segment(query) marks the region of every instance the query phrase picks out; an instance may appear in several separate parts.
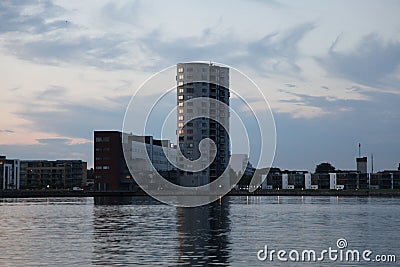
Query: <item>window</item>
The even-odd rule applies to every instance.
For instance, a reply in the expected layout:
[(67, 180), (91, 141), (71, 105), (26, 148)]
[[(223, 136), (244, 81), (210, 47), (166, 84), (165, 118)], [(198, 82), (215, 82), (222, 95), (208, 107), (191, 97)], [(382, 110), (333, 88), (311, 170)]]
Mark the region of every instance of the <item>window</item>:
[(181, 74), (177, 77), (181, 80), (184, 79), (184, 75), (182, 74)]
[(179, 122), (178, 125), (178, 127), (182, 128), (183, 127), (183, 123), (181, 122)]
[(188, 102), (187, 105), (189, 106), (193, 106), (193, 102)]
[(184, 82), (183, 81), (179, 81), (178, 84), (178, 86), (183, 86)]
[(192, 129), (188, 129), (187, 132), (189, 134), (193, 134), (193, 130)]
[(188, 146), (188, 147), (193, 148), (193, 143), (189, 143)]
[(189, 149), (188, 151), (187, 149), (187, 154), (193, 154), (193, 150)]
[(183, 117), (182, 115), (178, 117), (179, 122), (180, 121), (183, 121), (184, 119), (184, 115)]
[(187, 126), (192, 127), (193, 127), (193, 123), (192, 122), (188, 122), (187, 125)]
[(184, 134), (184, 130), (182, 128), (180, 131), (179, 129), (179, 134), (182, 135)]
[(107, 170), (111, 168), (110, 167), (106, 165), (107, 166), (103, 166), (103, 170)]
[(184, 68), (183, 67), (179, 67), (178, 69), (178, 73), (183, 73), (184, 72)]
[(188, 67), (187, 70), (187, 72), (193, 72), (193, 67)]
[(183, 102), (179, 102), (178, 105), (179, 107), (183, 107), (184, 105), (184, 103)]
[(183, 95), (179, 95), (178, 98), (179, 100), (183, 100), (184, 98), (184, 96)]
[(193, 95), (189, 95), (188, 94), (187, 99), (192, 99), (193, 97)]
[(193, 113), (193, 109), (187, 109), (187, 113)]
[(184, 110), (183, 109), (179, 109), (178, 112), (179, 114), (183, 114), (184, 112)]
[(187, 88), (187, 93), (194, 93), (194, 88)]

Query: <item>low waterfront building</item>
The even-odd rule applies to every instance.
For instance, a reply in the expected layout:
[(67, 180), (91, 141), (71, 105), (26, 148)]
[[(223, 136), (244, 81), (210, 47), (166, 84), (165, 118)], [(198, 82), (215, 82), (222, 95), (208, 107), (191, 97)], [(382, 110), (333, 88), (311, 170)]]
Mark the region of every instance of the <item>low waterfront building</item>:
[(16, 190), (20, 189), (20, 160), (18, 159), (7, 159), (6, 156), (0, 156), (0, 183), (1, 189), (5, 190), (6, 189)]
[[(128, 160), (133, 163), (134, 175), (138, 175), (151, 178), (152, 168), (146, 164), (146, 158), (150, 159), (155, 169), (165, 178), (176, 183), (176, 169), (173, 164), (168, 159), (169, 157), (173, 163), (176, 159), (176, 145), (172, 144), (169, 140), (161, 140), (155, 139), (151, 136), (138, 136), (131, 134), (123, 133), (119, 131), (94, 131), (94, 177), (95, 189), (100, 191), (127, 190), (131, 191), (139, 189), (129, 170), (124, 156), (123, 145), (129, 149), (130, 158)], [(165, 156), (164, 150), (169, 154)], [(122, 140), (127, 143), (122, 144)]]
[(311, 185), (311, 178), (310, 174), (306, 171), (287, 171), (289, 170), (281, 171), (276, 168), (271, 168), (270, 172), (266, 175), (262, 175), (262, 179), (263, 181), (261, 185), (261, 189), (309, 189)]
[(386, 170), (381, 172), (370, 174), (370, 189), (400, 189), (400, 171), (392, 170)]
[(87, 182), (87, 163), (81, 160), (21, 160), (21, 188), (26, 189), (39, 189), (48, 188), (67, 189), (71, 189), (74, 187), (85, 187)]

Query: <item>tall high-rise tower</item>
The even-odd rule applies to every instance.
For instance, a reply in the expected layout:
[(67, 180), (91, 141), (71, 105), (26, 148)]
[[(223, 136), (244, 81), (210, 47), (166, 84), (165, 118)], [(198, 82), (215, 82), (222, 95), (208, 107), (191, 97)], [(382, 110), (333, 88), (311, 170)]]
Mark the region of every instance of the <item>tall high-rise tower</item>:
[[(188, 160), (197, 160), (200, 156), (199, 144), (205, 138), (209, 138), (215, 142), (216, 146), (216, 151), (203, 151), (203, 156), (211, 155), (216, 152), (216, 157), (210, 166), (201, 171), (195, 172), (180, 170), (179, 175), (178, 183), (183, 186), (197, 186), (206, 184), (215, 180), (224, 172), (229, 162), (230, 152), (229, 135), (222, 125), (216, 121), (219, 121), (229, 128), (229, 99), (230, 95), (229, 88), (229, 68), (215, 65), (211, 63), (179, 63), (177, 66), (177, 125), (178, 143), (182, 153)], [(182, 157), (177, 159), (178, 167), (185, 170)], [(193, 104), (193, 100), (202, 97), (201, 103)], [(193, 118), (200, 114), (203, 118)]]

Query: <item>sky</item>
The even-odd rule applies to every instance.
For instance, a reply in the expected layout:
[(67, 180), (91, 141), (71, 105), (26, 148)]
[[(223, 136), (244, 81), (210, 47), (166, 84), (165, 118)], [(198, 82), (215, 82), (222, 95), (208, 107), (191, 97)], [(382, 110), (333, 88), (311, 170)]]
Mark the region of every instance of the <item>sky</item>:
[(0, 126), (0, 153), (10, 158), (31, 159), (83, 159), (93, 166), (93, 130), (121, 130), (124, 114), (130, 99), (139, 86), (154, 73), (179, 62), (196, 61), (213, 61), (229, 65), (245, 73), (258, 85), (270, 104), (275, 119), (277, 138), (274, 166), (284, 169), (297, 169), (313, 171), (318, 163), (329, 162), (339, 169), (355, 169), (355, 158), (358, 154), (358, 143), (362, 143), (362, 155), (370, 157), (373, 152), (375, 170), (396, 169), (400, 161), (400, 18), (400, 1), (234, 1), (55, 1), (0, 1), (0, 103), (1, 107)]

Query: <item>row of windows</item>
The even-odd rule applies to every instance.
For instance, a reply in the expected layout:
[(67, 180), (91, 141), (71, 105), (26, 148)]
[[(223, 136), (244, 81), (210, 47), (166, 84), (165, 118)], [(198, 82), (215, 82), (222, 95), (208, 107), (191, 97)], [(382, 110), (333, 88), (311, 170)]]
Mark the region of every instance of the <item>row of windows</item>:
[(106, 151), (110, 151), (110, 148), (108, 147), (99, 147), (101, 148), (96, 148), (96, 151), (99, 152)]
[(96, 175), (95, 178), (98, 179), (109, 179), (109, 176), (103, 175)]
[[(191, 122), (189, 122), (185, 125), (188, 127), (193, 127), (193, 123)], [(182, 128), (184, 126), (183, 122), (179, 122), (178, 125), (178, 127)]]
[(97, 161), (106, 160), (110, 160), (110, 157), (96, 157), (95, 160)]
[[(178, 106), (181, 107), (185, 106), (184, 105), (184, 102), (180, 102), (182, 101), (178, 102)], [(193, 102), (189, 101), (185, 103), (189, 106), (193, 106)], [(202, 106), (205, 107), (206, 103), (202, 102)]]
[[(178, 98), (178, 100), (184, 100), (185, 96), (184, 98), (184, 95), (179, 95)], [(193, 98), (193, 95), (188, 95), (186, 96), (187, 100), (189, 100)]]
[(95, 141), (98, 142), (109, 142), (110, 141), (110, 137), (96, 137)]
[(110, 168), (110, 166), (106, 165), (102, 166), (96, 166), (96, 170), (109, 170)]

